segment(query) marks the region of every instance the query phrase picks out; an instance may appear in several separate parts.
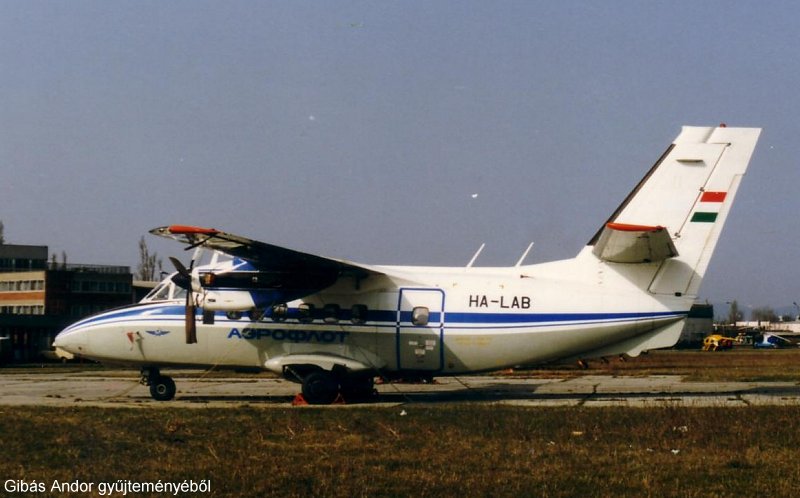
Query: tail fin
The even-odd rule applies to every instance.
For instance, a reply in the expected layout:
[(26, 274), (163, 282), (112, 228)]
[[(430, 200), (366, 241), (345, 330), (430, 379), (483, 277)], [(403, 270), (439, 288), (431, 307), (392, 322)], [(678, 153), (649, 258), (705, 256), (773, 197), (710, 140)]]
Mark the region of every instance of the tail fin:
[(750, 160), (761, 130), (757, 128), (728, 128), (723, 125), (719, 127), (684, 127), (678, 137), (590, 242), (595, 255), (608, 261), (623, 263), (646, 263), (663, 261), (647, 289), (653, 294), (683, 295), (692, 296), (696, 295), (740, 183)]

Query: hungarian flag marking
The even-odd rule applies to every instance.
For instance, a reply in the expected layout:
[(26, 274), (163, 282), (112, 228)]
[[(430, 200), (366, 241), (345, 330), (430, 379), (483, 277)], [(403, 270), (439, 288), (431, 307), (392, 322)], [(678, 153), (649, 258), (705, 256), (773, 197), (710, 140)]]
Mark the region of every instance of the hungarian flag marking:
[(698, 210), (694, 212), (690, 221), (693, 222), (700, 222), (713, 223), (716, 219), (723, 202), (726, 196), (727, 192), (721, 192), (705, 191), (702, 195), (699, 201)]

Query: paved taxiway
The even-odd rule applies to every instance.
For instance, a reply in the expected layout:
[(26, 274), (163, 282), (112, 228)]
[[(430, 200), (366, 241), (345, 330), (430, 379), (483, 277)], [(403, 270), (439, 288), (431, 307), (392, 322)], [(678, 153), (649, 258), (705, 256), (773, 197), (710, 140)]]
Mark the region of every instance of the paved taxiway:
[[(685, 382), (682, 377), (673, 375), (634, 377), (599, 375), (587, 375), (571, 378), (532, 378), (484, 375), (437, 379), (435, 384), (388, 384), (376, 386), (381, 396), (369, 405), (389, 406), (407, 403), (488, 403), (525, 406), (652, 406), (666, 405), (691, 406), (800, 405), (800, 385), (792, 382)], [(237, 407), (247, 405), (269, 407), (289, 407), (300, 385), (280, 379), (264, 376), (205, 377), (198, 371), (195, 376), (183, 371), (175, 376), (178, 392), (176, 398), (169, 402), (158, 402), (151, 399), (147, 388), (140, 385), (135, 375), (121, 372), (7, 373), (0, 371), (0, 405), (13, 406), (35, 405), (40, 406), (167, 407)]]

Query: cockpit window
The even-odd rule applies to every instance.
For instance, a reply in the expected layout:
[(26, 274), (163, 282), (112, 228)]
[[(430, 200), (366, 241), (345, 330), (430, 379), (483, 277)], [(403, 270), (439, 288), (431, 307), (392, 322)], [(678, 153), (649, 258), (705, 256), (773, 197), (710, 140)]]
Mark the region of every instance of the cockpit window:
[(143, 298), (141, 302), (149, 302), (184, 299), (186, 295), (186, 290), (176, 285), (169, 279), (162, 282)]
[(166, 281), (160, 284), (156, 287), (141, 300), (146, 302), (153, 301), (169, 300), (170, 282)]

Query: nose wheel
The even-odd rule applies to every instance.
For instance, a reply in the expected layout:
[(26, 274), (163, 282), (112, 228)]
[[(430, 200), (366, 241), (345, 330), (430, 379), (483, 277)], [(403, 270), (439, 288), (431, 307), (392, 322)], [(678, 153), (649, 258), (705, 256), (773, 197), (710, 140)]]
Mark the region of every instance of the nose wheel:
[(142, 370), (142, 376), (140, 383), (149, 387), (150, 393), (152, 398), (157, 401), (168, 401), (173, 399), (176, 393), (176, 386), (174, 380), (168, 376), (161, 375), (158, 369), (151, 368)]

